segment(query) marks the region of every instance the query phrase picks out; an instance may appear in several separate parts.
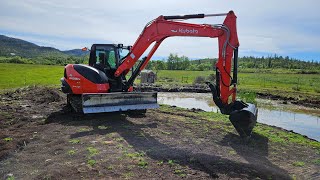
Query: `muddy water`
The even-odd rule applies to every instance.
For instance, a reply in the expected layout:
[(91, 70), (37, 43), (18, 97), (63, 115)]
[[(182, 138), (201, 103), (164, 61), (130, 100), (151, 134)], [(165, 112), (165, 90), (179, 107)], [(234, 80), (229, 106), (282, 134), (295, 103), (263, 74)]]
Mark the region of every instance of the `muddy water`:
[[(286, 104), (282, 104), (281, 102), (273, 101), (269, 100), (257, 99), (259, 111), (258, 112), (258, 122), (279, 127), (299, 133), (307, 136), (320, 142), (320, 110), (318, 109), (307, 108), (294, 105)], [(219, 110), (215, 105), (212, 100), (212, 95), (207, 93), (176, 93), (158, 92), (158, 102), (161, 104), (173, 105), (178, 107), (189, 108), (197, 108), (201, 109), (205, 111), (209, 111), (218, 112)]]

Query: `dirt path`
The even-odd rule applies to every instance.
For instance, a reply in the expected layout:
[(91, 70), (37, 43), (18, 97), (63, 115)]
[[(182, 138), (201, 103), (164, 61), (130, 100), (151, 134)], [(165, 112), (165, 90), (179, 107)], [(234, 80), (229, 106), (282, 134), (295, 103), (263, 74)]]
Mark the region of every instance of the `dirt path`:
[[(11, 175), (18, 179), (101, 179), (105, 178), (122, 179), (210, 179), (214, 178), (225, 179), (289, 179), (293, 178), (304, 179), (315, 179), (320, 178), (320, 150), (317, 141), (314, 149), (308, 145), (275, 142), (258, 133), (254, 134), (252, 140), (248, 143), (242, 142), (224, 116), (164, 106), (159, 109), (148, 111), (145, 116), (135, 117), (118, 113), (80, 116), (71, 112), (65, 107), (64, 98), (58, 90), (36, 87), (21, 89), (16, 92), (1, 94), (0, 115), (0, 178), (5, 179)], [(271, 130), (270, 133), (277, 133), (281, 130)]]

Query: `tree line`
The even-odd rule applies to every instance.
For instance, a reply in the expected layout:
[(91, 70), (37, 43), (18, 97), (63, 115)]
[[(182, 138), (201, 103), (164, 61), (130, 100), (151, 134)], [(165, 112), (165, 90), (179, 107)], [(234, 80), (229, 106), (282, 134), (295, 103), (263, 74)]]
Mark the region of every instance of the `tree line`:
[[(261, 57), (247, 56), (239, 57), (239, 65), (240, 69), (292, 69), (311, 70), (320, 71), (320, 62), (314, 61), (304, 61), (288, 57), (290, 56), (279, 56), (275, 54), (274, 56)], [(204, 59), (192, 60), (185, 56), (180, 56), (177, 54), (170, 53), (167, 59), (161, 60), (153, 60), (148, 63), (146, 69), (157, 70), (182, 70), (199, 71), (214, 70), (217, 59), (215, 58), (208, 58)], [(25, 58), (17, 56), (5, 57), (0, 57), (0, 63), (9, 63), (32, 64), (57, 65), (76, 64), (88, 64), (89, 55), (78, 57), (80, 56), (60, 56), (48, 55), (46, 56), (40, 56), (33, 58)]]
[[(265, 56), (260, 57), (248, 56), (239, 57), (238, 60), (240, 68), (257, 69), (292, 69), (313, 70), (320, 70), (320, 62), (314, 61), (304, 61), (293, 58), (291, 58), (288, 56), (282, 57), (284, 56), (280, 56), (276, 55), (271, 56), (263, 57)], [(194, 71), (195, 70), (199, 71), (212, 70), (215, 68), (214, 66), (217, 61), (217, 58), (210, 58), (195, 60), (191, 60), (185, 56), (180, 56), (171, 53), (166, 60), (154, 60), (149, 62), (147, 69), (162, 70), (190, 70)]]

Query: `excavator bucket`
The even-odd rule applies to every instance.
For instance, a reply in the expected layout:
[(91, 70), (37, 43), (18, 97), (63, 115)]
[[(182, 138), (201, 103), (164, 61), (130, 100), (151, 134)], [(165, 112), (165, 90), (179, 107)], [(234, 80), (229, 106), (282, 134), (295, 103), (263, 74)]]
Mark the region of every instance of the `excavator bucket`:
[(157, 103), (157, 92), (115, 92), (113, 93), (85, 93), (81, 95), (80, 103), (81, 103), (80, 109), (75, 111), (82, 112), (85, 114), (93, 113), (112, 112), (120, 111), (139, 110), (152, 109), (160, 107)]
[(231, 122), (241, 137), (247, 139), (251, 136), (252, 132), (257, 120), (257, 116), (258, 110), (254, 104), (246, 103), (248, 106), (242, 109), (231, 112), (229, 118)]
[(254, 104), (246, 103), (242, 101), (237, 100), (232, 103), (228, 105), (224, 105), (219, 97), (216, 89), (217, 86), (214, 85), (209, 82), (206, 83), (208, 84), (213, 96), (213, 100), (215, 103), (219, 108), (222, 114), (224, 114), (229, 115), (229, 119), (235, 128), (236, 130), (242, 138), (246, 139), (250, 138), (253, 129), (256, 123), (258, 110)]

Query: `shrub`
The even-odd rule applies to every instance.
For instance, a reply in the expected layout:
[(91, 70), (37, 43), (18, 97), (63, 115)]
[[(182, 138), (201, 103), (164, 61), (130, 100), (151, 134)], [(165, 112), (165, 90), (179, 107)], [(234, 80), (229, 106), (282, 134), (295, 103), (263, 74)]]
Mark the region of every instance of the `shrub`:
[(207, 81), (211, 82), (215, 82), (216, 80), (216, 75), (214, 74), (210, 74), (209, 76), (208, 74)]
[(295, 86), (291, 88), (296, 91), (301, 91), (301, 88), (299, 86)]
[(197, 76), (194, 80), (193, 84), (201, 84), (206, 82), (206, 78), (203, 76)]

